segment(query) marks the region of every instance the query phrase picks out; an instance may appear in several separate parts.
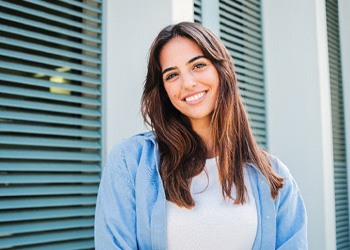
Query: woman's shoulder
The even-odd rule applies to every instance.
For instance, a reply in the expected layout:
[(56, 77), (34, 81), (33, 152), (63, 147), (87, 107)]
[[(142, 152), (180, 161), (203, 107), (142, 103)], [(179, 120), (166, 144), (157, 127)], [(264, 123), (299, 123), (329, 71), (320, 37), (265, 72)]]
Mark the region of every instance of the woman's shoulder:
[[(280, 176), (284, 178), (288, 178), (292, 175), (291, 174), (288, 168), (280, 159), (275, 156), (268, 153), (266, 153), (267, 158), (268, 156), (268, 161), (269, 159), (273, 171)], [(255, 172), (262, 174), (258, 167), (254, 164), (252, 163), (248, 163), (247, 166), (249, 166), (253, 168)]]
[(155, 144), (156, 142), (156, 138), (153, 132), (149, 131), (147, 132), (140, 133), (124, 139), (114, 145), (113, 149), (111, 150), (111, 154), (115, 154), (121, 151), (126, 151), (129, 153), (135, 153), (144, 147), (148, 145), (150, 146)]
[(269, 155), (269, 156), (271, 162), (271, 166), (275, 172), (279, 175), (284, 178), (289, 178), (291, 175), (289, 168), (283, 163), (280, 159), (273, 155)]
[(156, 142), (156, 138), (153, 132), (143, 132), (130, 137), (124, 139), (115, 145), (109, 153), (108, 162), (120, 165), (131, 165), (127, 163), (132, 163), (137, 162), (141, 155), (146, 153), (149, 154), (154, 154), (155, 146)]
[(154, 132), (150, 131), (146, 131), (134, 135), (130, 137), (122, 139), (119, 143), (116, 144), (116, 146), (122, 145), (120, 146), (126, 146), (130, 144), (137, 144), (142, 143), (145, 141), (155, 141), (156, 138)]
[(272, 167), (274, 170), (279, 176), (283, 178), (283, 186), (280, 191), (279, 194), (279, 199), (277, 199), (277, 205), (279, 201), (279, 200), (283, 198), (280, 197), (287, 197), (291, 195), (295, 195), (297, 197), (301, 197), (298, 185), (290, 170), (281, 160), (274, 156), (270, 156), (271, 162)]
[(136, 177), (136, 173), (139, 167), (145, 165), (151, 165), (154, 160), (156, 139), (153, 132), (143, 132), (145, 133), (140, 133), (125, 139), (115, 145), (109, 153), (107, 164), (105, 169), (114, 172), (114, 171), (123, 175), (132, 183), (134, 183)]

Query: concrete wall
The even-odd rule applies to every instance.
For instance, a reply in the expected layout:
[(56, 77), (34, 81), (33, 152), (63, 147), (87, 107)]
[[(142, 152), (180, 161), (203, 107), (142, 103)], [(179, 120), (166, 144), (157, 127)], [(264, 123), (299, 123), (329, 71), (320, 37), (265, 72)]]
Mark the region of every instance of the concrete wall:
[(335, 221), (332, 142), (331, 111), (328, 60), (328, 53), (325, 4), (324, 0), (287, 0), (283, 1), (275, 0), (262, 0), (265, 64), (268, 138), (268, 147), (271, 153), (275, 154), (288, 166), (299, 185), (306, 204), (309, 220), (308, 232), (310, 249), (335, 249)]

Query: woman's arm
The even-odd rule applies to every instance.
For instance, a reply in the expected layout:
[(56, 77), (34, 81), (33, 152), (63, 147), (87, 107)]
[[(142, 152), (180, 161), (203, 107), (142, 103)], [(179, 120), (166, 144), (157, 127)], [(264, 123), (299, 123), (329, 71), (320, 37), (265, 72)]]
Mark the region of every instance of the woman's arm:
[(112, 152), (105, 168), (104, 167), (99, 189), (96, 207), (95, 218), (95, 248), (98, 250), (121, 249), (137, 249), (136, 228), (135, 201), (134, 183), (131, 179), (129, 173), (125, 164), (123, 151), (117, 147)]

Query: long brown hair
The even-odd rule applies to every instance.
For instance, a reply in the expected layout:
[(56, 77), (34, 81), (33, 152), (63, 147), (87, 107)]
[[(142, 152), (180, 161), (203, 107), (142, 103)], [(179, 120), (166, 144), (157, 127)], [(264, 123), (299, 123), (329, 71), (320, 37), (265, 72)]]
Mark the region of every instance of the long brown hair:
[[(272, 169), (268, 154), (257, 145), (248, 122), (247, 114), (239, 94), (236, 76), (231, 56), (221, 41), (209, 30), (197, 23), (184, 22), (168, 26), (161, 31), (154, 41), (150, 49), (147, 74), (142, 97), (142, 114), (146, 123), (154, 130), (159, 147), (160, 157), (160, 173), (163, 183), (167, 200), (188, 208), (194, 207), (195, 203), (190, 192), (191, 179), (204, 169), (207, 153), (206, 144), (192, 128), (189, 119), (178, 111), (172, 104), (167, 96), (163, 83), (159, 58), (163, 46), (172, 39), (180, 36), (194, 41), (201, 49), (203, 53), (215, 66), (219, 74), (219, 87), (217, 104), (212, 115), (212, 133), (214, 140), (215, 152), (218, 152), (218, 168), (223, 196), (234, 200), (234, 204), (244, 204), (246, 200), (246, 190), (244, 185), (243, 166), (248, 163), (253, 163), (258, 167), (267, 180), (270, 186), (272, 199), (276, 197), (279, 189), (283, 186), (283, 178), (279, 177)], [(234, 184), (236, 188), (236, 198), (231, 197), (231, 191)]]

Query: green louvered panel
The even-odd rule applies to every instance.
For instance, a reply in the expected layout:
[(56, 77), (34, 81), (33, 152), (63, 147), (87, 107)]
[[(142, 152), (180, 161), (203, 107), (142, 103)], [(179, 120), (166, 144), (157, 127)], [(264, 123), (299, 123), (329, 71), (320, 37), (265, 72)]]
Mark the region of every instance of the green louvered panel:
[(94, 210), (100, 177), (101, 163), (102, 128), (101, 123), (102, 89), (102, 1), (84, 0), (77, 1), (57, 0), (32, 0), (22, 1), (0, 0), (0, 201), (0, 248), (27, 249), (93, 249), (93, 232)]
[(201, 5), (201, 0), (194, 0), (194, 21), (200, 23), (202, 22)]
[(219, 0), (220, 29), (220, 36), (226, 46), (229, 50), (234, 60), (236, 69), (237, 77), (242, 97), (247, 109), (252, 128), (255, 136), (258, 142), (261, 146), (266, 148), (266, 121), (265, 98), (263, 59), (262, 28), (261, 25), (261, 6), (260, 1), (228, 0)]
[(347, 171), (346, 146), (345, 141), (344, 109), (343, 106), (343, 94), (341, 70), (341, 62), (339, 34), (338, 9), (338, 1), (334, 0), (326, 0), (327, 27), (328, 39), (329, 67), (331, 91), (332, 122), (333, 134), (333, 145), (334, 167), (335, 199), (336, 223), (336, 235), (337, 249), (350, 249), (349, 234), (349, 207)]

